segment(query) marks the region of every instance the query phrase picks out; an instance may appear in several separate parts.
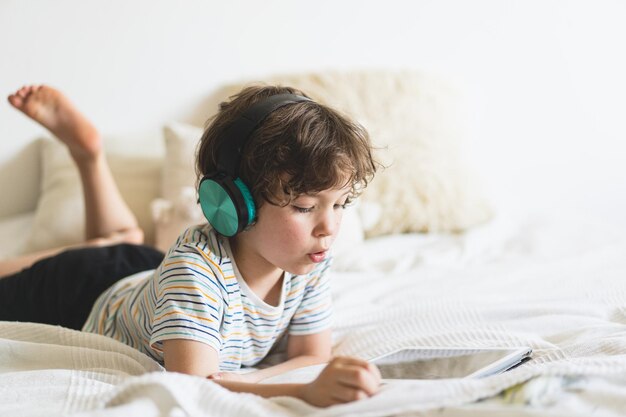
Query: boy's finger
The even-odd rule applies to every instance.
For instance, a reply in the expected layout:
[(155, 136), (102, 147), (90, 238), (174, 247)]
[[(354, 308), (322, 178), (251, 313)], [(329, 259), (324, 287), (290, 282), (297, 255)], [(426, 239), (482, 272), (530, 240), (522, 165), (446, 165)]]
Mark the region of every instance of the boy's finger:
[(374, 374), (373, 374), (367, 369), (357, 366), (352, 366), (341, 370), (338, 375), (338, 381), (341, 385), (365, 391), (368, 395), (372, 395), (379, 391), (379, 381)]
[(343, 365), (350, 365), (363, 367), (367, 368), (369, 364), (369, 362), (365, 360), (359, 358), (351, 357), (338, 357), (334, 359), (338, 364)]
[(375, 377), (379, 384), (381, 382), (382, 378), (380, 371), (376, 365), (372, 363), (368, 363), (368, 369)]
[(367, 398), (368, 396), (364, 391), (357, 388), (350, 387), (346, 386), (341, 386), (333, 391), (332, 398), (340, 402), (348, 402), (355, 401)]

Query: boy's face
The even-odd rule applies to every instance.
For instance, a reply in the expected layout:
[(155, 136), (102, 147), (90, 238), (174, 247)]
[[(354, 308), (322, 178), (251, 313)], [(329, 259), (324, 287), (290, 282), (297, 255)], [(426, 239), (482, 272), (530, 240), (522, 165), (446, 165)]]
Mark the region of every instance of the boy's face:
[(248, 279), (260, 278), (285, 271), (298, 275), (309, 273), (313, 270), (317, 263), (321, 262), (328, 256), (328, 252), (338, 233), (346, 201), (350, 191), (349, 187), (338, 189), (332, 189), (309, 195), (301, 195), (286, 206), (282, 207), (267, 203), (259, 208), (257, 221), (254, 226), (231, 239), (236, 262), (242, 274)]

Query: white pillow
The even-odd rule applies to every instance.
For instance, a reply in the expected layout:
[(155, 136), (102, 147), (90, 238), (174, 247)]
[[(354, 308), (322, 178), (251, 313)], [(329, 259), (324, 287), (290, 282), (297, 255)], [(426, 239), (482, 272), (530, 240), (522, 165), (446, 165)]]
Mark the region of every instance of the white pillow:
[(195, 187), (196, 176), (195, 169), (195, 159), (196, 149), (204, 130), (198, 127), (183, 123), (172, 122), (164, 127), (163, 131), (165, 148), (165, 156), (163, 165), (161, 189), (161, 197), (170, 201), (176, 201), (184, 187)]
[(199, 205), (197, 203), (197, 198), (195, 189), (190, 186), (181, 187), (177, 196), (172, 200), (161, 198), (156, 199), (151, 203), (152, 217), (155, 227), (155, 247), (165, 253), (175, 242), (178, 236), (186, 229), (190, 226), (206, 222)]
[[(42, 141), (41, 152), (42, 176), (40, 195), (31, 231), (26, 240), (26, 249), (31, 252), (82, 242), (85, 238), (85, 218), (82, 188), (78, 171), (65, 146), (56, 140), (47, 139)], [(107, 158), (115, 179), (122, 195), (137, 218), (139, 225), (143, 228), (147, 243), (151, 243), (154, 238), (153, 226), (150, 210), (150, 202), (158, 196), (162, 161), (153, 151), (148, 151), (149, 156), (113, 153), (107, 153)]]
[[(327, 72), (275, 77), (264, 81), (270, 84), (281, 84), (299, 88), (321, 103), (325, 103), (351, 116), (367, 129), (375, 146), (379, 148), (375, 153), (377, 159), (389, 168), (379, 172), (361, 197), (368, 216), (367, 237), (404, 232), (459, 232), (488, 220), (492, 217), (491, 207), (482, 194), (474, 173), (465, 164), (460, 155), (460, 144), (466, 133), (463, 128), (465, 110), (461, 96), (449, 83), (432, 75), (417, 71), (363, 71)], [(225, 98), (235, 93), (248, 84), (226, 86), (220, 94)]]
[(172, 122), (164, 126), (163, 131), (165, 150), (164, 162), (162, 166), (161, 198), (156, 199), (151, 203), (153, 221), (155, 232), (155, 246), (165, 253), (183, 230), (191, 226), (206, 221), (197, 202), (195, 163), (196, 149), (204, 129), (184, 123)]
[[(195, 167), (195, 150), (203, 132), (201, 128), (182, 123), (173, 122), (164, 127), (165, 150), (166, 154), (163, 167), (162, 198), (154, 201), (152, 205), (156, 239), (156, 247), (165, 252), (173, 244), (180, 233), (189, 226), (206, 221), (197, 202)], [(363, 242), (364, 234), (360, 219), (356, 207), (349, 207), (345, 212), (340, 231), (334, 245), (335, 263), (335, 269), (342, 269), (341, 260), (341, 253)]]

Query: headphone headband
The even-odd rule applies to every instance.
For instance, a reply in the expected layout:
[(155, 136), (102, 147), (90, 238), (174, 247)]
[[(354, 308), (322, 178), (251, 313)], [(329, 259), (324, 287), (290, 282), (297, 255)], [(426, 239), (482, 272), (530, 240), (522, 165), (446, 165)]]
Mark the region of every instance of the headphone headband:
[(286, 105), (311, 100), (303, 96), (292, 94), (277, 94), (261, 100), (253, 104), (240, 115), (224, 132), (221, 136), (220, 145), (218, 152), (217, 165), (218, 172), (222, 172), (227, 174), (234, 178), (238, 177), (238, 173), (242, 150), (245, 144), (257, 127), (274, 111)]

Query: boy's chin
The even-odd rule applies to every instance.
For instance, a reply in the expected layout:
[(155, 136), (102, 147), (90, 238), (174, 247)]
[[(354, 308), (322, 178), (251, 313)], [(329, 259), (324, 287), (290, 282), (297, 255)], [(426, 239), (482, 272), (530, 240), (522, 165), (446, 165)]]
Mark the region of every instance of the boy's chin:
[(296, 267), (288, 269), (286, 270), (292, 275), (304, 275), (308, 274), (314, 270), (317, 265), (317, 264), (313, 263), (309, 265), (303, 265)]

